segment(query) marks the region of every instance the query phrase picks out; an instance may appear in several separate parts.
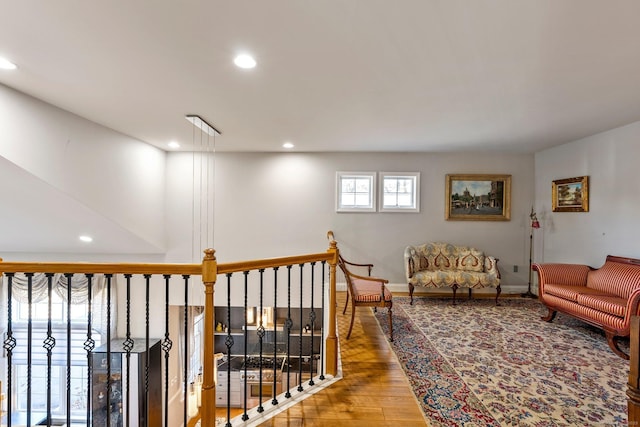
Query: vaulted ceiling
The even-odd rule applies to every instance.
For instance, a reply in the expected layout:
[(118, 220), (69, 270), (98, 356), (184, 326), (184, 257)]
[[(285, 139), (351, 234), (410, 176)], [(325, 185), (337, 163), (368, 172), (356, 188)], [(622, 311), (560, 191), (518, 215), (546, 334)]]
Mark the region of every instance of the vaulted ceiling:
[[(163, 149), (174, 139), (189, 151), (198, 140), (185, 114), (199, 114), (223, 133), (215, 141), (217, 151), (279, 151), (283, 142), (291, 141), (299, 151), (410, 151), (505, 150), (532, 152), (640, 120), (640, 2), (633, 0), (467, 0), (369, 0), (179, 1), (167, 0), (78, 2), (74, 1), (0, 0), (0, 53), (19, 65), (17, 70), (0, 72), (1, 83)], [(258, 65), (249, 71), (236, 68), (231, 61), (238, 52), (250, 52)]]

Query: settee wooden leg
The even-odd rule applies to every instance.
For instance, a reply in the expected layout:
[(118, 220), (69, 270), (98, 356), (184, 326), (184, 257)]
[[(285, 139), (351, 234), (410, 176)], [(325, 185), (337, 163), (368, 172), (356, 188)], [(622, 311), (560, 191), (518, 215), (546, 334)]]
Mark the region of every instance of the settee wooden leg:
[(626, 360), (629, 360), (629, 355), (625, 353), (619, 348), (619, 344), (618, 337), (613, 334), (612, 332), (606, 331), (605, 332), (608, 344), (614, 353), (620, 357)]
[(557, 313), (558, 312), (550, 308), (548, 308), (548, 312), (547, 316), (545, 316), (541, 317), (542, 320), (546, 322), (550, 322), (553, 321), (556, 316)]
[(498, 299), (501, 293), (501, 288), (499, 284), (496, 288), (496, 297), (495, 302), (496, 306), (500, 306)]
[(414, 304), (413, 303), (413, 299), (414, 285), (410, 283), (408, 284), (409, 288), (410, 300), (410, 305)]
[(455, 283), (452, 287), (453, 293), (453, 306), (456, 306), (456, 295), (458, 286)]

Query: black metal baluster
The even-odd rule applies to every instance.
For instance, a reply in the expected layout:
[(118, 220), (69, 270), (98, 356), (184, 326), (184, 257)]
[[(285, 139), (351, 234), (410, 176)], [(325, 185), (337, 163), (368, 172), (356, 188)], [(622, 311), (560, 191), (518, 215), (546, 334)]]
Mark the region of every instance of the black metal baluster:
[[(87, 408), (86, 421), (87, 427), (90, 427), (91, 420), (92, 404), (91, 397), (93, 368), (92, 363), (92, 353), (95, 347), (95, 341), (92, 336), (92, 284), (93, 274), (87, 273), (85, 275), (87, 279), (88, 292), (87, 299), (87, 337), (84, 343), (84, 349), (87, 353), (87, 393), (86, 397), (87, 401)], [(51, 306), (49, 306), (49, 322), (51, 319)], [(49, 294), (49, 300), (51, 303), (51, 294)], [(55, 345), (55, 340), (52, 344)]]
[(299, 329), (299, 346), (298, 363), (299, 367), (298, 374), (298, 384), (297, 391), (300, 392), (304, 390), (302, 385), (303, 357), (303, 282), (304, 264), (299, 264), (300, 274), (300, 286), (299, 293), (300, 291), (299, 318), (300, 322)]
[(28, 315), (27, 338), (27, 425), (31, 427), (32, 398), (32, 335), (33, 331), (32, 318), (32, 297), (33, 273), (26, 273), (28, 285)]
[(149, 303), (150, 295), (150, 284), (151, 274), (144, 274), (145, 282), (145, 352), (145, 372), (144, 395), (144, 399), (145, 419), (150, 420), (149, 403), (149, 376), (150, 354), (150, 307)]
[(273, 267), (274, 275), (274, 307), (272, 315), (273, 315), (273, 348), (274, 346), (273, 355), (273, 394), (272, 405), (277, 405), (278, 403), (276, 391), (277, 389), (277, 368), (278, 370), (277, 361), (277, 312), (278, 308), (277, 297), (277, 293), (278, 273), (279, 267)]
[[(131, 274), (125, 274), (126, 284), (126, 338), (122, 345), (126, 353), (126, 376), (125, 393), (126, 413), (124, 414), (126, 421), (126, 427), (130, 427), (130, 409), (131, 405), (130, 394), (130, 364), (131, 352), (134, 346), (134, 342), (131, 336), (131, 320), (130, 316), (131, 312)], [(120, 413), (120, 408), (117, 409)]]
[(16, 340), (13, 336), (12, 327), (12, 309), (13, 305), (12, 296), (12, 286), (14, 275), (13, 273), (6, 273), (8, 280), (7, 299), (8, 297), (7, 312), (7, 332), (3, 343), (3, 347), (7, 353), (7, 422), (7, 426), (12, 427), (12, 412), (13, 404), (12, 400), (13, 395), (12, 390), (12, 355), (13, 351), (16, 346)]
[(107, 380), (106, 391), (107, 389), (106, 397), (107, 419), (106, 418), (107, 427), (111, 427), (111, 391), (112, 387), (111, 368), (111, 291), (113, 274), (106, 274), (105, 277), (107, 281), (106, 292), (107, 290), (107, 331), (106, 342), (107, 360), (106, 373)]
[(66, 273), (64, 275), (67, 280), (67, 364), (66, 393), (66, 419), (67, 425), (71, 425), (71, 370), (72, 340), (71, 317), (71, 312), (72, 298), (71, 294), (72, 290), (71, 281), (74, 274)]
[(287, 330), (286, 351), (287, 378), (286, 384), (287, 390), (285, 394), (285, 398), (291, 398), (290, 387), (290, 372), (291, 368), (290, 359), (290, 337), (292, 325), (291, 312), (291, 271), (292, 265), (288, 265), (287, 268), (287, 317), (285, 326)]
[(315, 385), (314, 380), (314, 338), (315, 321), (316, 317), (315, 309), (314, 304), (315, 280), (315, 275), (316, 263), (314, 260), (311, 264), (311, 284), (310, 311), (309, 315), (310, 335), (310, 375), (309, 386)]
[(265, 329), (263, 323), (263, 298), (264, 276), (264, 269), (259, 269), (260, 279), (259, 311), (256, 315), (259, 320), (259, 325), (257, 329), (257, 333), (259, 341), (259, 405), (257, 409), (258, 413), (261, 413), (265, 410), (262, 404), (263, 400), (263, 395), (262, 391), (263, 387), (263, 340), (265, 333)]
[(320, 339), (320, 367), (319, 369), (320, 373), (319, 380), (325, 380), (324, 371), (324, 350), (325, 346), (324, 325), (325, 301), (325, 281), (326, 265), (326, 261), (322, 261), (322, 277), (321, 286), (322, 290), (321, 294), (322, 298), (322, 302), (321, 305), (322, 309), (321, 311), (323, 315), (321, 332)]
[(164, 387), (165, 391), (164, 398), (164, 426), (168, 427), (168, 412), (169, 404), (168, 400), (169, 384), (169, 361), (170, 351), (172, 347), (172, 342), (170, 338), (169, 327), (169, 297), (170, 275), (163, 275), (165, 282), (165, 332), (163, 341), (161, 347), (164, 353), (165, 363)]
[[(245, 361), (247, 360), (248, 346), (248, 321), (247, 317), (248, 299), (248, 277), (249, 271), (243, 271), (244, 279), (244, 311), (243, 315), (244, 319), (244, 347), (243, 352)], [(247, 401), (248, 397), (247, 388), (247, 363), (244, 363), (244, 379), (243, 383), (244, 391), (244, 400), (243, 404), (244, 410), (242, 417), (242, 420), (245, 421), (249, 418), (247, 412)]]
[(188, 417), (188, 384), (188, 374), (189, 354), (188, 347), (189, 337), (188, 333), (189, 329), (188, 320), (188, 295), (189, 275), (183, 275), (184, 283), (184, 353), (185, 357), (184, 358), (183, 375), (184, 383), (183, 387), (184, 391), (183, 410), (183, 426), (187, 426)]
[(47, 426), (50, 426), (51, 418), (51, 406), (52, 402), (51, 395), (51, 381), (52, 359), (52, 350), (55, 346), (55, 339), (52, 335), (52, 323), (51, 319), (52, 315), (52, 299), (53, 273), (46, 273), (47, 281), (48, 309), (47, 332), (47, 336), (43, 343), (43, 347), (47, 350), (47, 406), (46, 414), (47, 418)]
[(227, 335), (225, 339), (225, 344), (227, 348), (227, 400), (226, 404), (227, 414), (227, 419), (225, 427), (233, 427), (230, 421), (231, 417), (230, 413), (231, 391), (231, 349), (234, 344), (234, 340), (231, 334), (231, 281), (232, 273), (226, 273), (227, 281)]

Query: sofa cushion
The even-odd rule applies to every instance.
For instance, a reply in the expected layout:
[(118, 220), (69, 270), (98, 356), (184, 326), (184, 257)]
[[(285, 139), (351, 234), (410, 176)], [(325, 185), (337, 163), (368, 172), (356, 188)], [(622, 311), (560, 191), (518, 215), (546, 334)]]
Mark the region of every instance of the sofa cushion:
[(431, 271), (438, 270), (453, 270), (457, 268), (457, 250), (455, 246), (447, 243), (436, 242), (434, 243), (430, 243), (420, 246), (419, 251), (422, 254), (420, 264), (420, 269), (422, 270), (426, 269)]
[(598, 296), (612, 295), (608, 292), (602, 291), (584, 286), (562, 285), (558, 284), (549, 283), (544, 285), (544, 293), (554, 295), (570, 301), (576, 302), (579, 295), (600, 295)]
[(614, 294), (621, 298), (628, 299), (633, 290), (640, 288), (640, 266), (634, 265), (624, 264), (616, 262), (606, 262), (601, 268), (590, 272), (587, 279), (587, 287), (603, 291), (610, 294)]
[(484, 268), (485, 257), (483, 252), (474, 248), (464, 247), (458, 247), (457, 269), (468, 271), (483, 272)]
[(410, 280), (410, 283), (415, 284), (419, 284), (420, 286), (431, 287), (435, 287), (452, 286), (455, 282), (456, 278), (454, 272), (444, 271), (432, 271), (424, 270), (416, 273), (413, 276)]
[(459, 270), (452, 274), (455, 275), (455, 282), (459, 287), (470, 288), (474, 288), (497, 287), (500, 282), (497, 276), (498, 275), (481, 272)]
[(579, 294), (576, 302), (584, 306), (588, 307), (610, 314), (620, 317), (624, 317), (626, 309), (627, 302), (625, 299), (612, 295), (603, 295)]

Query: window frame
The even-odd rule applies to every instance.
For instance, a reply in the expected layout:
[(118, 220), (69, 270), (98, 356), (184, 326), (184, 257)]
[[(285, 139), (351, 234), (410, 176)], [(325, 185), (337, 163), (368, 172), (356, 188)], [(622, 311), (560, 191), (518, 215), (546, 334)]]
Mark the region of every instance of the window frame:
[[(420, 212), (420, 172), (380, 172), (379, 201), (379, 212), (385, 212), (416, 213)], [(414, 184), (412, 195), (413, 205), (408, 207), (402, 207), (398, 206), (388, 207), (384, 205), (385, 197), (385, 178), (397, 178), (412, 179)]]
[[(336, 212), (376, 212), (377, 208), (377, 201), (376, 180), (377, 176), (376, 172), (352, 172), (338, 171), (336, 174)], [(352, 205), (342, 204), (341, 202), (343, 197), (342, 186), (343, 180), (350, 178), (365, 178), (369, 180), (370, 185), (368, 195), (370, 203), (366, 206)]]

